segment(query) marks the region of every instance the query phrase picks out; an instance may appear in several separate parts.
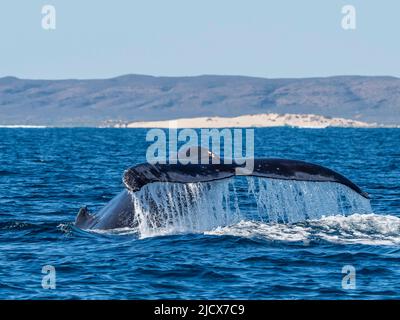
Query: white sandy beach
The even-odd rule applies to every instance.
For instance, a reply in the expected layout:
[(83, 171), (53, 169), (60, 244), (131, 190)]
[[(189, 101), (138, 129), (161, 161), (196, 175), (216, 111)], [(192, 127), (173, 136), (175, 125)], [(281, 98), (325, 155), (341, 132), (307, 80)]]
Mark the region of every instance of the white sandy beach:
[(223, 128), (246, 127), (275, 127), (286, 126), (304, 128), (346, 127), (369, 128), (378, 127), (377, 123), (369, 123), (353, 120), (341, 118), (328, 118), (323, 116), (311, 114), (282, 114), (271, 113), (267, 114), (246, 115), (235, 117), (209, 117), (187, 118), (159, 121), (151, 121), (122, 123), (114, 124), (114, 127), (125, 128), (167, 128), (171, 127), (184, 128)]
[(46, 126), (34, 125), (0, 125), (0, 128), (26, 128), (24, 129), (28, 128), (30, 129), (33, 128), (47, 128)]

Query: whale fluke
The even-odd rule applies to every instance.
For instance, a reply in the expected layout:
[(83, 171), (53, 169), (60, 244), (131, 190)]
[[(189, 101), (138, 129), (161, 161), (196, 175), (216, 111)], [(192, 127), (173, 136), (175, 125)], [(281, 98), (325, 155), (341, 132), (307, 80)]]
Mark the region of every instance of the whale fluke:
[[(192, 212), (192, 204), (200, 200), (195, 197), (200, 195), (195, 192), (204, 181), (206, 186), (204, 190), (212, 190), (208, 182), (227, 179), (243, 174), (245, 165), (241, 166), (233, 163), (225, 163), (221, 160), (219, 164), (211, 164), (212, 160), (217, 158), (211, 153), (205, 153), (201, 156), (195, 152), (191, 152), (184, 155), (200, 160), (210, 160), (204, 164), (154, 164), (146, 163), (137, 165), (126, 170), (123, 175), (123, 182), (126, 188), (117, 195), (93, 216), (86, 207), (81, 208), (75, 220), (75, 226), (84, 229), (99, 229), (103, 230), (129, 227), (134, 228), (150, 220), (152, 226), (156, 227), (163, 224), (168, 216), (164, 211), (172, 210), (188, 210), (187, 215)], [(346, 196), (342, 199), (343, 192), (331, 188), (326, 200), (328, 204), (334, 201), (333, 210), (344, 213), (349, 212), (346, 207), (357, 209), (358, 203), (370, 203), (359, 199), (369, 199), (369, 195), (344, 176), (328, 168), (315, 164), (302, 161), (283, 159), (253, 159), (253, 170), (245, 175), (260, 178), (267, 178), (271, 183), (275, 180), (286, 180), (288, 184), (296, 186), (296, 181), (307, 182), (336, 183), (347, 187)], [(275, 210), (280, 208), (291, 209), (284, 206), (290, 197), (293, 201), (297, 201), (299, 195), (310, 202), (308, 206), (294, 205), (297, 209), (307, 211), (320, 206), (325, 203), (324, 198), (320, 198), (320, 192), (324, 193), (322, 185), (314, 189), (308, 183), (301, 187), (303, 191), (295, 188), (279, 189), (279, 185), (272, 183), (272, 188), (260, 198), (262, 210), (268, 210), (262, 206), (270, 200), (277, 204)], [(289, 192), (289, 196), (279, 195), (273, 192)], [(178, 186), (170, 186), (166, 183), (183, 184)], [(354, 196), (360, 198), (353, 202)], [(140, 192), (147, 184), (149, 187)], [(168, 199), (176, 195), (176, 199)], [(167, 198), (160, 200), (163, 195)], [(324, 210), (331, 213), (329, 208)], [(183, 213), (177, 214), (182, 218)], [(329, 184), (322, 184), (330, 188)], [(304, 212), (304, 217), (309, 213)], [(176, 193), (172, 191), (181, 190)]]
[(87, 206), (83, 206), (85, 207), (81, 207), (75, 220), (75, 226), (76, 226), (83, 229), (90, 227), (94, 222), (95, 221), (95, 217), (89, 213)]
[[(197, 182), (205, 182), (229, 178), (237, 175), (237, 169), (242, 167), (234, 164), (151, 164), (146, 163), (127, 169), (123, 176), (123, 181), (128, 190), (134, 192), (138, 191), (147, 184), (157, 182), (188, 183)], [(260, 177), (274, 179), (320, 182), (335, 182), (347, 186), (365, 198), (369, 198), (368, 194), (360, 189), (358, 186), (342, 175), (332, 170), (322, 166), (302, 161), (283, 159), (254, 159), (254, 170), (248, 176)]]

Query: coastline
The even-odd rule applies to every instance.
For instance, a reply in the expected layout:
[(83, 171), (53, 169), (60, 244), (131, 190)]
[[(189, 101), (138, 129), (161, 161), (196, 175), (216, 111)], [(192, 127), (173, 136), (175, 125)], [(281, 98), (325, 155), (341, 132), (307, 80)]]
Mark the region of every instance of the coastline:
[(76, 124), (57, 125), (23, 124), (1, 124), (0, 128), (13, 129), (36, 129), (59, 128), (112, 128), (135, 129), (145, 129), (158, 128), (162, 129), (175, 128), (182, 129), (189, 128), (198, 129), (202, 128), (209, 129), (213, 128), (217, 129), (228, 128), (265, 128), (284, 127), (308, 129), (347, 128), (380, 129), (385, 128), (391, 129), (396, 128), (400, 128), (400, 125), (390, 125), (364, 122), (356, 120), (337, 117), (326, 117), (321, 115), (311, 114), (287, 114), (265, 113), (263, 114), (253, 114), (234, 117), (223, 117), (217, 116), (205, 117), (183, 118), (166, 120), (136, 121), (128, 122), (117, 120), (107, 120), (98, 125)]
[(48, 128), (48, 126), (40, 125), (0, 125), (0, 128), (14, 128), (33, 129), (39, 129)]
[(234, 117), (208, 117), (186, 118), (166, 120), (156, 121), (143, 121), (123, 123), (109, 123), (109, 126), (117, 128), (168, 128), (172, 127), (181, 128), (246, 128), (254, 127), (256, 128), (271, 127), (292, 127), (301, 128), (322, 129), (330, 127), (353, 128), (372, 128), (389, 127), (380, 125), (376, 123), (369, 123), (355, 120), (340, 118), (330, 118), (319, 115), (311, 114), (288, 114), (266, 113), (264, 114), (245, 115)]

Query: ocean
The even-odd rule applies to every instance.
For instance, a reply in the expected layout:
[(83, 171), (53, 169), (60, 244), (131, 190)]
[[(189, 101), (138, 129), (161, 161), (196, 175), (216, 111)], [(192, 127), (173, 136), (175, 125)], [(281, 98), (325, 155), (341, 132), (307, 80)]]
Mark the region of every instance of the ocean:
[[(313, 207), (317, 215), (304, 219), (291, 219), (273, 222), (255, 218), (252, 205), (240, 204), (248, 198), (245, 189), (236, 190), (242, 215), (233, 220), (214, 219), (219, 213), (204, 210), (201, 217), (205, 222), (192, 229), (179, 226), (165, 230), (83, 231), (72, 225), (80, 207), (86, 205), (94, 213), (123, 189), (121, 177), (126, 168), (145, 161), (147, 145), (145, 129), (49, 128), (0, 128), (0, 299), (400, 299), (400, 129), (354, 129), (350, 128), (304, 129), (281, 127), (283, 128), (255, 128), (255, 153), (257, 157), (272, 157), (302, 160), (324, 165), (343, 174), (370, 194), (372, 211), (332, 216), (324, 206)], [(228, 190), (223, 183), (205, 200), (206, 204), (216, 204), (221, 200), (219, 196)], [(52, 282), (47, 282), (48, 266), (53, 267), (55, 272)], [(279, 192), (287, 192), (287, 186), (280, 186)]]

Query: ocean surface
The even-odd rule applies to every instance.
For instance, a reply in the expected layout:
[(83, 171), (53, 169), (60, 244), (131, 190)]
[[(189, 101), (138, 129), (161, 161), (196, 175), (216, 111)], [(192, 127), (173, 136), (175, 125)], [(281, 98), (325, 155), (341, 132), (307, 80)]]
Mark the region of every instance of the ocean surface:
[[(324, 195), (333, 186), (310, 185), (296, 186), (312, 193), (311, 197), (320, 196), (318, 202), (312, 204), (313, 216), (302, 216), (298, 204), (278, 202), (272, 205), (287, 219), (270, 219), (260, 214), (249, 202), (251, 190), (242, 183), (233, 193), (231, 182), (221, 182), (209, 187), (201, 202), (203, 211), (194, 213), (198, 222), (195, 226), (180, 220), (161, 230), (148, 225), (143, 229), (107, 231), (84, 231), (72, 226), (80, 206), (87, 205), (94, 213), (124, 188), (121, 179), (124, 169), (144, 161), (147, 147), (145, 129), (92, 129), (88, 128), (44, 129), (0, 128), (0, 299), (298, 299), (400, 299), (400, 129), (333, 129), (264, 128), (255, 130), (255, 152), (258, 157), (276, 157), (303, 160), (323, 165), (342, 173), (370, 194), (372, 210), (364, 210), (368, 205), (364, 204), (343, 215), (332, 215), (330, 211), (333, 205)], [(219, 205), (226, 194), (235, 194), (241, 213), (228, 220), (224, 207)], [(269, 190), (278, 196), (290, 192), (292, 186), (285, 184), (268, 185), (263, 195), (259, 180), (259, 201), (270, 195)], [(54, 266), (55, 282), (46, 282), (47, 270), (44, 266)], [(350, 279), (342, 271), (352, 270)], [(55, 284), (55, 289), (45, 287), (48, 283)], [(296, 206), (296, 213), (287, 213)]]

